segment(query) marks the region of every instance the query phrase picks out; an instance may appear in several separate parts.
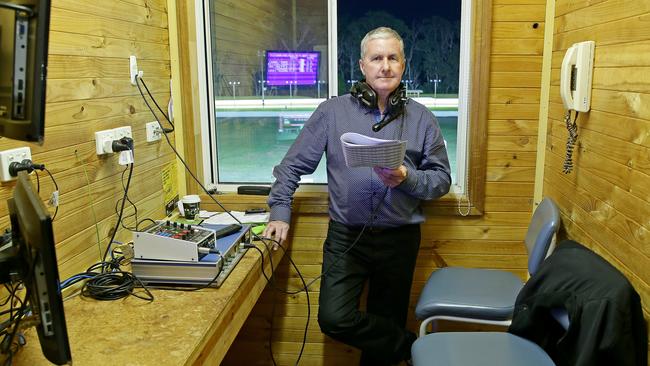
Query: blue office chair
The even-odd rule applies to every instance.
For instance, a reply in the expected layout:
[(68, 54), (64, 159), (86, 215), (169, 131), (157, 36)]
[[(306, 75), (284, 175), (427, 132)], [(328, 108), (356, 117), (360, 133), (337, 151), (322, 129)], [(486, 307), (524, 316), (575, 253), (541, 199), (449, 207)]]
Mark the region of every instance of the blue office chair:
[[(485, 366), (555, 366), (555, 364), (546, 352), (536, 344), (526, 339), (510, 333), (502, 332), (442, 332), (429, 334), (416, 340), (412, 347), (412, 365), (417, 366), (472, 366), (476, 365)], [(551, 310), (551, 315), (567, 330), (569, 326), (569, 318), (565, 309), (557, 308)]]
[[(446, 267), (434, 271), (430, 276), (421, 293), (415, 310), (416, 318), (422, 321), (420, 328), (420, 336), (426, 335), (429, 324), (435, 331), (435, 321), (440, 320), (448, 320), (464, 322), (505, 326), (510, 325), (517, 295), (523, 286), (523, 282), (516, 276), (509, 272), (493, 270), (453, 267)], [(525, 239), (525, 243), (528, 254), (528, 271), (532, 276), (546, 257), (552, 250), (554, 237), (559, 228), (560, 222), (559, 208), (550, 198), (545, 198), (536, 209), (529, 225)]]

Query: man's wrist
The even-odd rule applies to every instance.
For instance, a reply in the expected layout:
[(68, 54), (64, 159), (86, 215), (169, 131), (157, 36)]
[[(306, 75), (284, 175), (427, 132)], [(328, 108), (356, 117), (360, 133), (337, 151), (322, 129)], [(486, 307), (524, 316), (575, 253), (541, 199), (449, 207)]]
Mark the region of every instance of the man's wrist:
[(291, 219), (291, 208), (289, 207), (278, 205), (279, 206), (275, 206), (271, 207), (270, 215), (269, 217), (269, 221), (282, 221), (286, 223), (289, 223)]

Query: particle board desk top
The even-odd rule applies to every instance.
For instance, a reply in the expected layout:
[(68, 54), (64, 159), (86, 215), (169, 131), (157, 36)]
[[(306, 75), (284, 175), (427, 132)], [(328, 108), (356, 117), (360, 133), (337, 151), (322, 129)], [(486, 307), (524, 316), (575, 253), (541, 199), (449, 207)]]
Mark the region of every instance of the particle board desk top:
[[(250, 249), (219, 289), (212, 288), (193, 292), (151, 290), (155, 298), (152, 303), (132, 296), (115, 301), (98, 301), (77, 296), (64, 303), (68, 333), (74, 365), (97, 365), (110, 363), (116, 365), (219, 365), (266, 285), (266, 281), (261, 272), (260, 255), (256, 250)], [(14, 356), (14, 365), (50, 365), (43, 356), (33, 327), (27, 333), (27, 344)], [(264, 252), (266, 274), (271, 273), (265, 246), (257, 244)], [(284, 253), (280, 250), (273, 252), (273, 264), (278, 264)]]

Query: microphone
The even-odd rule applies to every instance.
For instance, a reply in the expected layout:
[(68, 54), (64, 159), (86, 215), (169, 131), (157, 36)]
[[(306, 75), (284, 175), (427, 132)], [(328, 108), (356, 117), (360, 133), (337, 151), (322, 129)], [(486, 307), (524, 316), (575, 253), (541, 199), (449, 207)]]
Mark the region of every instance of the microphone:
[(389, 115), (384, 116), (384, 118), (380, 121), (376, 123), (372, 126), (372, 131), (374, 132), (378, 132), (391, 122), (396, 119), (399, 115), (399, 113), (397, 113), (389, 117), (388, 120), (386, 117)]

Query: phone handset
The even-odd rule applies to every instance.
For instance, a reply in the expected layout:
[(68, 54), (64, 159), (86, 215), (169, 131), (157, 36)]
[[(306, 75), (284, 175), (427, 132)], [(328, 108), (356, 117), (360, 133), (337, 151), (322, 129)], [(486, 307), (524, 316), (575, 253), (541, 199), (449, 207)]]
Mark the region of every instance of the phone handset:
[[(564, 119), (568, 133), (568, 137), (566, 147), (566, 155), (563, 168), (563, 172), (566, 174), (570, 173), (573, 167), (572, 154), (578, 136), (576, 123), (579, 112), (588, 112), (590, 108), (593, 64), (595, 42), (591, 41), (587, 41), (573, 44), (567, 51), (563, 59), (561, 68), (560, 89), (560, 94), (566, 112)], [(572, 110), (576, 112), (572, 119)]]
[(572, 89), (575, 89), (576, 61), (577, 57), (576, 46), (572, 45), (567, 51), (563, 59), (561, 68), (560, 89), (560, 93), (564, 106), (564, 110), (575, 110), (574, 101), (572, 94)]

